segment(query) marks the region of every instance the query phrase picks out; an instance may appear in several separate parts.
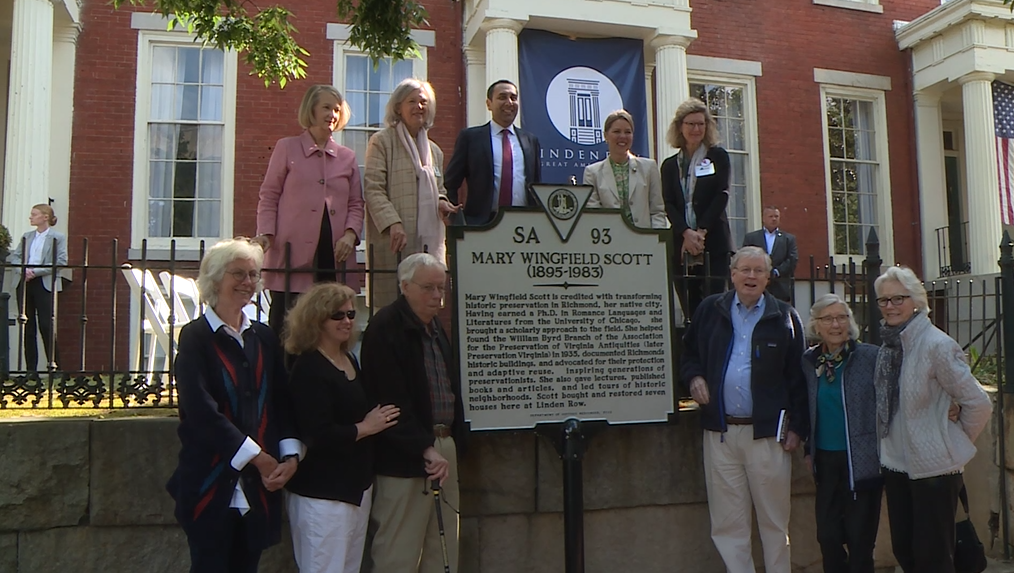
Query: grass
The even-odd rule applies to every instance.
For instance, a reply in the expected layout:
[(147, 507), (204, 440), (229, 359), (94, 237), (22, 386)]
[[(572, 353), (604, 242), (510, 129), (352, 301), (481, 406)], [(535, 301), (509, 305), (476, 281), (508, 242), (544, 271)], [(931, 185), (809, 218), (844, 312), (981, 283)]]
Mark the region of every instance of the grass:
[(9, 406), (5, 409), (0, 409), (0, 420), (7, 419), (30, 419), (69, 418), (88, 418), (103, 419), (141, 417), (175, 417), (179, 414), (175, 408), (137, 407), (112, 409), (108, 408), (75, 407), (69, 408), (56, 407), (51, 409), (41, 407), (33, 408), (26, 406)]

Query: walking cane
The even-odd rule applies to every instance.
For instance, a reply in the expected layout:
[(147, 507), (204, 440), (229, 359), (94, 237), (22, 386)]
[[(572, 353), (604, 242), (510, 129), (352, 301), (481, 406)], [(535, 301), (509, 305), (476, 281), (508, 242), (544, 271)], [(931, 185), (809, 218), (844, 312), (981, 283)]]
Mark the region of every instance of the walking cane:
[(438, 480), (433, 480), (432, 485), (438, 529), (442, 552), (444, 571), (446, 573), (450, 573), (450, 567), (446, 542), (445, 532), (441, 506), (440, 491), (440, 485)]

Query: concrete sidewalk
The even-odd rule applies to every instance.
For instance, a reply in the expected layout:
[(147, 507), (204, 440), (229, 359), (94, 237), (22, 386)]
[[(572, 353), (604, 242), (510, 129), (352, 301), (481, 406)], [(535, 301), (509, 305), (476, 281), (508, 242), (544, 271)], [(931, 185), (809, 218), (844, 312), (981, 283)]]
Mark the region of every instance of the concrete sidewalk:
[(997, 559), (989, 558), (989, 564), (984, 573), (1014, 573), (1014, 562), (1007, 562)]

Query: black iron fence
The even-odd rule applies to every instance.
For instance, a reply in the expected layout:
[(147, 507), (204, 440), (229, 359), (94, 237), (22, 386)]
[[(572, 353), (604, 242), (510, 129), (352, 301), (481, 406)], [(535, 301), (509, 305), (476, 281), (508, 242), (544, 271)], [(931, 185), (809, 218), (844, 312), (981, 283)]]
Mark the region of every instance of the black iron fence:
[[(175, 407), (177, 400), (173, 375), (179, 331), (189, 321), (198, 318), (204, 309), (195, 283), (206, 246), (201, 242), (197, 255), (180, 253), (174, 240), (165, 259), (150, 259), (147, 241), (142, 242), (138, 258), (129, 260), (117, 239), (97, 247), (86, 238), (80, 244), (79, 259), (63, 266), (53, 262), (42, 267), (25, 263), (0, 265), (0, 288), (11, 282), (0, 296), (0, 316), (7, 316), (7, 328), (0, 328), (0, 408), (88, 408)], [(262, 271), (280, 273), (287, 288), (295, 274), (330, 272), (343, 284), (353, 278), (366, 285), (360, 300), (363, 322), (371, 318), (373, 307), (365, 303), (371, 297), (375, 278), (396, 276), (397, 269), (366, 265), (363, 259), (373, 260), (374, 253), (360, 251), (335, 269), (294, 269), (287, 263), (281, 268), (266, 268)], [(267, 322), (271, 299), (269, 292), (261, 291), (244, 311), (253, 320)], [(42, 268), (49, 278), (41, 277), (50, 286), (44, 294), (20, 287), (29, 281), (32, 271)], [(39, 361), (31, 365), (25, 359), (25, 349), (36, 335)], [(29, 254), (23, 242), (20, 246), (20, 261), (27, 261)], [(30, 328), (33, 314), (38, 314), (39, 334)], [(288, 244), (284, 260), (290, 261)]]
[[(985, 384), (999, 384), (1004, 379), (1014, 381), (1014, 372), (1005, 378), (1000, 366), (1005, 366), (1003, 340), (1014, 340), (1014, 331), (1002, 333), (1004, 308), (1010, 309), (1007, 313), (1014, 326), (1014, 298), (1005, 308), (1003, 293), (1014, 295), (1014, 260), (1009, 239), (1005, 234), (996, 274), (965, 278), (949, 277), (923, 282), (927, 292), (932, 323), (958, 341), (969, 356), (973, 369)], [(800, 314), (805, 326), (809, 319), (809, 309), (823, 294), (834, 293), (842, 297), (852, 309), (859, 327), (861, 340), (880, 345), (880, 312), (875, 302), (874, 281), (882, 273), (883, 263), (880, 256), (880, 243), (875, 231), (871, 231), (866, 244), (866, 257), (839, 262), (833, 257), (825, 264), (817, 264), (814, 257), (809, 258), (806, 277), (791, 281), (791, 302)], [(683, 288), (678, 299), (686, 301), (687, 291), (683, 283), (677, 280), (677, 288)], [(1011, 278), (1010, 287), (1004, 288), (1004, 279), (1009, 274)], [(692, 318), (687, 315), (683, 315), (684, 325)], [(684, 275), (693, 274), (684, 266)], [(677, 331), (680, 335), (685, 327), (678, 327)], [(1008, 391), (1014, 391), (1013, 383)]]
[[(0, 293), (0, 313), (8, 317), (8, 328), (0, 328), (0, 408), (24, 407), (43, 408), (90, 407), (100, 408), (173, 407), (176, 403), (173, 369), (179, 328), (200, 315), (202, 308), (195, 286), (203, 245), (196, 256), (179, 256), (174, 242), (165, 260), (148, 259), (148, 245), (143, 242), (137, 259), (126, 260), (126, 252), (115, 239), (96, 247), (86, 239), (81, 241), (77, 259), (68, 265), (49, 264), (48, 270), (64, 288), (50, 293), (52, 329), (38, 351), (45, 360), (43, 367), (23, 361), (28, 321), (25, 292), (13, 286), (26, 282), (29, 264), (7, 265), (8, 292)], [(969, 355), (977, 376), (1013, 392), (1014, 366), (1003, 358), (1010, 352), (1003, 341), (1014, 341), (1014, 257), (1007, 234), (997, 275), (962, 279), (951, 277), (926, 282), (933, 322), (959, 342)], [(865, 341), (879, 343), (879, 310), (874, 302), (873, 282), (882, 270), (877, 237), (871, 232), (865, 259), (817, 264), (812, 256), (808, 262), (808, 276), (794, 281), (791, 290), (793, 303), (806, 322), (813, 302), (826, 292), (838, 293), (852, 306)], [(361, 252), (359, 261), (349, 261), (334, 271), (338, 281), (347, 282), (352, 276), (365, 285), (359, 305), (362, 327), (372, 314), (373, 278), (395, 274), (396, 268), (377, 268), (362, 261), (375, 258), (373, 252)], [(251, 319), (266, 321), (271, 302), (267, 293), (261, 293), (246, 310)], [(704, 292), (728, 287), (725, 277), (705, 266), (700, 277), (705, 284)], [(293, 269), (286, 264), (282, 269), (263, 269), (285, 274), (285, 284), (299, 272), (316, 273), (322, 269)], [(677, 281), (678, 301), (686, 301), (688, 281)], [(676, 317), (677, 325), (691, 320), (688, 314)], [(52, 355), (43, 349), (53, 347)]]
[(958, 224), (954, 224), (938, 228), (935, 231), (939, 264), (939, 274), (944, 277), (961, 274), (967, 274), (971, 272), (971, 268), (968, 235), (968, 221)]

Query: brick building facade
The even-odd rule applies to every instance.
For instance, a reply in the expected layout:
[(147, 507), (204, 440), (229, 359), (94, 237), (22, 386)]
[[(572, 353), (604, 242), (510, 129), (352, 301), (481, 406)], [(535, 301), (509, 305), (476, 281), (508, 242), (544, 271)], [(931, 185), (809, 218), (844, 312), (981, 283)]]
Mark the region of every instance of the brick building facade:
[[(438, 118), (431, 135), (449, 158), (458, 129), (488, 120), (483, 93), (490, 77), (517, 78), (517, 34), (527, 26), (571, 35), (636, 37), (644, 40), (654, 154), (660, 162), (672, 151), (659, 139), (679, 102), (688, 95), (721, 94), (726, 111), (727, 147), (741, 162), (729, 211), (737, 234), (760, 227), (761, 206), (775, 203), (783, 208), (783, 228), (799, 238), (801, 276), (807, 276), (810, 255), (821, 266), (833, 255), (862, 258), (864, 250), (854, 238), (877, 228), (885, 260), (923, 269), (924, 244), (933, 238), (920, 225), (910, 54), (899, 49), (894, 22), (913, 20), (939, 6), (938, 0), (785, 0), (775, 9), (768, 3), (688, 0), (519, 2), (426, 0), (429, 26), (417, 33), (424, 60), (380, 67), (380, 85), (370, 84), (364, 57), (343, 44), (348, 30), (336, 21), (333, 1), (307, 0), (292, 5), (298, 42), (310, 52), (306, 80), (268, 89), (235, 55), (199, 57), (184, 31), (165, 32), (165, 20), (128, 6), (116, 11), (104, 2), (84, 1), (77, 48), (68, 208), (72, 263), (83, 262), (82, 237), (90, 239), (90, 261), (112, 259), (111, 240), (118, 239), (116, 261), (138, 260), (143, 239), (147, 239), (148, 259), (166, 258), (169, 238), (175, 235), (180, 256), (195, 258), (199, 239), (254, 234), (257, 193), (275, 140), (300, 132), (295, 113), (305, 84), (334, 83), (351, 101), (355, 118), (338, 140), (362, 153), (387, 89), (405, 74), (428, 78), (437, 92)], [(174, 123), (209, 132), (216, 148), (198, 160), (194, 197), (186, 197), (192, 211), (177, 219), (165, 169), (178, 169), (161, 157), (158, 130)], [(89, 319), (103, 321), (111, 300), (109, 280), (89, 281)], [(89, 340), (89, 367), (108, 367), (109, 354), (103, 342)], [(190, 120), (180, 121), (180, 94), (202, 94)], [(853, 110), (837, 134), (827, 119), (835, 106)], [(80, 324), (63, 324), (59, 337), (71, 345), (80, 340)], [(61, 308), (77, 308), (81, 292), (73, 289), (61, 301)], [(856, 181), (838, 183), (843, 167)], [(860, 147), (834, 151), (847, 139)], [(121, 301), (128, 298), (121, 282)]]

